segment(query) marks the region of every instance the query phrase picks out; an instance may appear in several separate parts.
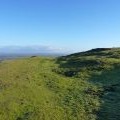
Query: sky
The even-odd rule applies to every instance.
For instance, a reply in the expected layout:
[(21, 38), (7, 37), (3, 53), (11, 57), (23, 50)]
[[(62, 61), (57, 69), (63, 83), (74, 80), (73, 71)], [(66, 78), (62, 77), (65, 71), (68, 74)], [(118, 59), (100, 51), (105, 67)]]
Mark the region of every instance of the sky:
[(100, 47), (120, 47), (120, 0), (0, 0), (0, 46), (36, 46), (45, 46), (50, 48), (54, 48), (56, 50), (60, 50), (62, 49), (70, 51), (74, 51), (76, 52), (90, 49)]

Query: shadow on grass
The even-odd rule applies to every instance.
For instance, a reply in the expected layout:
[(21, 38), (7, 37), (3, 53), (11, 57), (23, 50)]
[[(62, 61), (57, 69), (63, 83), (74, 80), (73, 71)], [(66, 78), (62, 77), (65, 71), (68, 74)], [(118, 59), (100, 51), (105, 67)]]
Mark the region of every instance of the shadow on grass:
[(98, 120), (120, 120), (120, 66), (114, 66), (114, 68), (108, 71), (104, 71), (99, 75), (94, 75), (90, 78), (90, 82), (99, 86), (99, 85), (103, 88), (102, 95), (101, 97), (100, 95), (101, 106), (99, 111), (97, 112)]
[[(100, 61), (94, 60), (88, 60), (80, 59), (78, 60), (74, 58), (75, 59), (69, 59), (66, 57), (62, 57), (57, 60), (57, 64), (59, 64), (59, 67), (65, 69), (67, 69), (67, 73), (66, 71), (64, 71), (64, 75), (68, 77), (73, 77), (82, 69), (86, 67), (87, 68), (91, 71), (94, 70), (98, 70), (102, 71), (101, 74), (95, 74), (93, 73), (88, 81), (93, 84), (97, 86), (98, 90), (99, 91), (94, 91), (90, 90), (85, 94), (96, 95), (100, 98), (101, 105), (99, 111), (98, 110), (96, 114), (97, 116), (97, 120), (120, 120), (120, 65), (113, 64), (113, 66), (110, 70), (103, 68), (102, 69), (102, 64), (104, 64)], [(100, 92), (99, 89), (99, 88), (101, 88)], [(100, 69), (97, 69), (98, 68)], [(63, 72), (62, 73), (63, 75)]]

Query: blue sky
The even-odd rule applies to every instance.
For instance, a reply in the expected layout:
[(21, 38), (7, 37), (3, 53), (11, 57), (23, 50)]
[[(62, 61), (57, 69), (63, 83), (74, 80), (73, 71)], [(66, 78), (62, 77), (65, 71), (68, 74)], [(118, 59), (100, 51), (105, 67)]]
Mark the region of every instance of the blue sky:
[(63, 48), (68, 50), (77, 51), (85, 50), (93, 48), (102, 47), (120, 47), (120, 0), (0, 0), (0, 46), (12, 46), (16, 45), (19, 46), (34, 46), (36, 45), (53, 47), (58, 48)]

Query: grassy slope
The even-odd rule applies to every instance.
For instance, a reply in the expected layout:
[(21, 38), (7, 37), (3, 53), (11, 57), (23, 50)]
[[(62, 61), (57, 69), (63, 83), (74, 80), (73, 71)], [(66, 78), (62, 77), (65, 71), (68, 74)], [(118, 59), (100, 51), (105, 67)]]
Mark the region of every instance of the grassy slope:
[(4, 61), (0, 63), (0, 120), (98, 120), (119, 120), (120, 116), (120, 75), (119, 77), (120, 69), (120, 49), (109, 49), (105, 50), (98, 49), (89, 51), (83, 53), (79, 53), (56, 59), (52, 58), (37, 57), (14, 60)]

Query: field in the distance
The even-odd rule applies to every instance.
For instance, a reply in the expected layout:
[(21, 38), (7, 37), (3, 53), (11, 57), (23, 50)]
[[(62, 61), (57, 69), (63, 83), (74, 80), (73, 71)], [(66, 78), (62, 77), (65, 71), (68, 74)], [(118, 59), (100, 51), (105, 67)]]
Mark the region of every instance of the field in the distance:
[(119, 120), (120, 118), (120, 48), (113, 48), (111, 49), (96, 49), (89, 51), (81, 53), (73, 54), (68, 56), (56, 58), (44, 57), (36, 57), (22, 58), (14, 60), (5, 60), (0, 63), (0, 120)]

